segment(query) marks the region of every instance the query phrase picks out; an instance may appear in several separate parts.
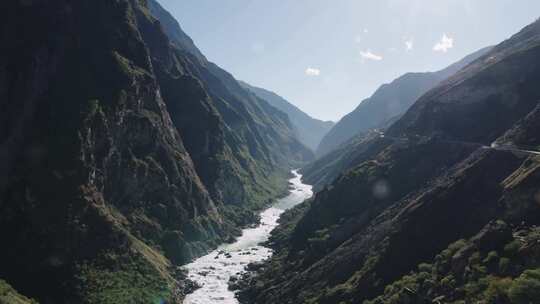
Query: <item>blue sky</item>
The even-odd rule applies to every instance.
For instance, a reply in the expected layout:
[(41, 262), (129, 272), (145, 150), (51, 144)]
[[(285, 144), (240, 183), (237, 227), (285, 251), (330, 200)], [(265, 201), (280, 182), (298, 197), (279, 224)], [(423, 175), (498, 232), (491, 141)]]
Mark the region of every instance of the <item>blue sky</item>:
[(540, 1), (533, 0), (297, 0), (157, 0), (178, 19), (185, 32), (192, 37), (196, 44), (209, 59), (232, 73), (236, 78), (273, 91), (284, 97), (315, 118), (336, 121), (352, 110), (365, 98), (370, 96), (381, 84), (389, 82), (404, 73), (438, 70), (483, 47), (497, 43), (507, 38), (540, 16)]

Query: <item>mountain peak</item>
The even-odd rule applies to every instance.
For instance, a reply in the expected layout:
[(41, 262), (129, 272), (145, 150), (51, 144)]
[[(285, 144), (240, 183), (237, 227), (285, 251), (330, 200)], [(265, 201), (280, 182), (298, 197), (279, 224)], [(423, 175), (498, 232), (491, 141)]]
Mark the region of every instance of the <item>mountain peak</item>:
[(421, 96), (442, 81), (458, 71), (469, 63), (486, 54), (492, 47), (487, 47), (467, 56), (461, 60), (442, 70), (435, 72), (413, 73), (407, 73), (394, 80), (388, 84), (384, 84), (378, 88), (374, 94), (360, 103), (355, 110), (343, 117), (328, 133), (322, 140), (317, 150), (317, 156), (320, 157), (330, 152), (357, 135), (366, 132), (371, 129), (379, 128), (383, 128), (406, 112), (409, 107)]

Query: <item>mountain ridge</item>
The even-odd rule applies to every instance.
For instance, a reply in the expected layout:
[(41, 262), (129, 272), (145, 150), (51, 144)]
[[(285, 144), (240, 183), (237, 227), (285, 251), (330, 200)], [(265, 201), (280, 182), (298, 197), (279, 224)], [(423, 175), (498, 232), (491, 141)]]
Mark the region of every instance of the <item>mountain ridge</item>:
[[(361, 148), (357, 149), (358, 144), (367, 140), (374, 136), (378, 136), (379, 132), (388, 128), (401, 118), (404, 113), (391, 117), (383, 123), (376, 126), (376, 130), (367, 130), (361, 131), (352, 137), (342, 143), (333, 150), (323, 155), (319, 155), (317, 159), (303, 167), (302, 171), (304, 180), (314, 185), (315, 189), (319, 190), (326, 185), (330, 183), (341, 174), (346, 172), (347, 168), (359, 163), (365, 159), (361, 157)], [(440, 71), (438, 74), (432, 73), (408, 73), (396, 80), (397, 85), (391, 84), (382, 85), (380, 91), (389, 90), (393, 92), (399, 92), (399, 89), (407, 79), (411, 80), (415, 89), (415, 93), (418, 88), (419, 79), (424, 79), (428, 85), (419, 86), (427, 90), (434, 80), (439, 81), (439, 78), (452, 76), (452, 73), (458, 72), (465, 62), (471, 62), (487, 52), (491, 47), (486, 47), (465, 57), (461, 60)], [(356, 112), (352, 112), (345, 120), (357, 127), (362, 125), (357, 121)], [(387, 101), (379, 93), (379, 98), (373, 101), (371, 107), (378, 107), (377, 102), (384, 105)], [(369, 115), (369, 109), (360, 106), (356, 109), (359, 110), (361, 115)], [(399, 97), (413, 101), (409, 97), (414, 95), (408, 95)], [(342, 128), (344, 124), (335, 128)]]
[(486, 53), (492, 47), (486, 47), (466, 56), (459, 61), (441, 70), (434, 72), (425, 72), (407, 73), (394, 80), (390, 83), (381, 85), (372, 96), (364, 100), (351, 112), (343, 117), (328, 133), (323, 139), (317, 150), (317, 156), (320, 157), (334, 149), (356, 135), (374, 128), (380, 128), (386, 124), (388, 120), (401, 115), (422, 95), (439, 83), (453, 74), (472, 61)]
[(537, 293), (524, 287), (525, 282), (537, 284), (539, 246), (527, 247), (539, 240), (536, 227), (540, 222), (540, 206), (538, 202), (539, 161), (537, 153), (490, 146), (492, 140), (510, 147), (525, 142), (529, 146), (538, 147), (536, 131), (540, 91), (536, 84), (540, 77), (540, 22), (537, 21), (502, 43), (426, 93), (382, 136), (374, 136), (357, 145), (359, 161), (315, 195), (314, 199), (285, 214), (282, 224), (272, 235), (270, 242), (276, 254), (249, 278), (240, 294), (243, 303), (274, 303), (277, 299), (284, 303), (422, 303), (426, 302), (471, 303), (487, 300), (507, 304), (534, 302), (539, 300)]
[(288, 114), (291, 121), (295, 126), (300, 140), (308, 147), (315, 151), (325, 134), (330, 130), (334, 123), (330, 121), (324, 121), (314, 118), (313, 118), (301, 110), (296, 106), (274, 92), (261, 88), (253, 86), (240, 80), (241, 85), (261, 98), (268, 101), (271, 105)]

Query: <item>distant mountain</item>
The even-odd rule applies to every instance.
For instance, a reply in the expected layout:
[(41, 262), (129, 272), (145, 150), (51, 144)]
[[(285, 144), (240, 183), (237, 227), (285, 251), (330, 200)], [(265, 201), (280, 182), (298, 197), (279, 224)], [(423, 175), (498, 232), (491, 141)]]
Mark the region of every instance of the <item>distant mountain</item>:
[(422, 95), (430, 89), (488, 51), (491, 47), (487, 47), (472, 54), (444, 69), (436, 72), (416, 73), (408, 73), (387, 84), (382, 85), (371, 97), (362, 101), (356, 109), (342, 118), (326, 135), (322, 140), (316, 152), (319, 157), (337, 148), (337, 147), (356, 135), (373, 128), (380, 128), (387, 124), (389, 120), (396, 119), (401, 115)]
[[(471, 62), (475, 59), (486, 53), (491, 48), (487, 47), (468, 56), (456, 63), (441, 71), (433, 73), (409, 73), (399, 78), (390, 84), (382, 86), (372, 98), (365, 101), (354, 111), (342, 119), (332, 130), (324, 140), (336, 139), (330, 136), (332, 132), (343, 131), (343, 132), (358, 129), (362, 124), (357, 118), (365, 116), (369, 113), (380, 111), (380, 105), (388, 104), (388, 102), (412, 102), (413, 97), (421, 91), (427, 90), (429, 86), (434, 85), (435, 82), (440, 82), (442, 77), (448, 77), (462, 68), (466, 62)], [(358, 144), (370, 139), (376, 134), (367, 129), (357, 133), (340, 144), (337, 147), (322, 155), (317, 159), (303, 168), (304, 180), (313, 185), (315, 189), (322, 189), (322, 187), (330, 183), (354, 163), (358, 163), (363, 159), (360, 152), (362, 149), (357, 147)], [(388, 119), (383, 123), (378, 125), (377, 128), (386, 129), (401, 118), (401, 114)], [(404, 94), (396, 97), (390, 94), (397, 94), (398, 91)], [(381, 116), (379, 118), (387, 116), (378, 112)], [(351, 128), (344, 128), (349, 125)]]
[(364, 156), (370, 154), (364, 149), (373, 149), (372, 145), (365, 145), (379, 135), (379, 133), (373, 132), (367, 132), (359, 134), (348, 140), (337, 148), (327, 153), (306, 165), (301, 170), (303, 182), (313, 185), (313, 189), (316, 191), (322, 190), (324, 187), (332, 182), (342, 174), (351, 168), (352, 164), (357, 164), (365, 160)]
[(499, 303), (503, 304), (540, 303), (538, 289), (530, 286), (540, 286), (540, 151), (539, 123), (540, 116), (540, 19), (495, 47), (420, 97), (409, 110), (382, 135), (366, 138), (355, 145), (356, 155), (345, 170), (330, 184), (317, 193), (313, 199), (284, 214), (279, 227), (273, 231), (270, 241), (275, 253), (247, 283), (248, 287), (241, 292), (242, 303), (318, 303), (322, 304), (345, 303)]
[(321, 140), (334, 125), (334, 122), (330, 121), (324, 121), (313, 118), (280, 96), (273, 92), (260, 88), (252, 86), (244, 82), (241, 82), (242, 86), (255, 94), (259, 97), (269, 102), (273, 106), (287, 114), (297, 131), (300, 141), (315, 152)]

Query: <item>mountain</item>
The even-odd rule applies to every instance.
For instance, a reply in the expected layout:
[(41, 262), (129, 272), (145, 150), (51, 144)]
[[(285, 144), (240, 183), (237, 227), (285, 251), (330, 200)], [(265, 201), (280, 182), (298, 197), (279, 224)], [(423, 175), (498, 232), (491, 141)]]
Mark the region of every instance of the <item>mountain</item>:
[[(408, 94), (392, 97), (385, 99), (384, 96), (388, 97), (389, 93), (406, 92), (405, 87), (413, 88), (417, 90), (422, 87), (421, 91), (426, 89), (427, 85), (419, 86), (422, 82), (430, 84), (444, 77), (448, 78), (453, 73), (464, 67), (465, 63), (470, 62), (489, 51), (492, 47), (487, 47), (467, 56), (458, 62), (453, 64), (445, 69), (434, 73), (422, 73), (408, 74), (396, 80), (391, 84), (383, 86), (371, 99), (366, 100), (367, 104), (363, 103), (354, 111), (340, 121), (341, 126), (336, 126), (334, 130), (343, 129), (344, 126), (348, 124), (355, 127), (348, 129), (349, 131), (362, 125), (357, 118), (380, 110), (380, 105), (397, 100), (401, 102), (405, 101), (409, 102), (413, 102), (412, 97), (420, 91), (415, 91), (414, 94)], [(363, 150), (367, 146), (359, 144), (371, 139), (375, 136), (379, 135), (378, 131), (371, 129), (367, 129), (357, 133), (340, 144), (336, 147), (302, 168), (303, 180), (313, 185), (315, 190), (321, 190), (324, 186), (329, 184), (353, 165), (365, 160)], [(376, 127), (381, 130), (385, 130), (398, 120), (402, 114), (393, 117)]]
[(540, 19), (497, 46), (419, 98), (411, 108), (382, 135), (372, 137), (358, 144), (356, 161), (332, 183), (317, 193), (313, 199), (286, 213), (269, 241), (275, 252), (274, 256), (246, 279), (246, 287), (240, 293), (243, 303), (464, 303), (538, 303), (540, 296), (532, 286), (539, 286), (540, 236), (537, 228), (540, 223), (540, 165), (538, 133), (540, 104)]
[(373, 139), (379, 137), (379, 133), (374, 131), (369, 131), (365, 133), (359, 134), (348, 140), (337, 148), (309, 163), (301, 168), (302, 180), (306, 183), (313, 185), (313, 190), (317, 191), (321, 190), (326, 186), (330, 184), (342, 174), (352, 167), (366, 160), (365, 156), (370, 154), (365, 150), (373, 147), (367, 143), (371, 143)]
[(344, 116), (327, 134), (322, 140), (317, 150), (317, 155), (321, 156), (335, 149), (354, 136), (367, 131), (371, 129), (384, 127), (389, 121), (397, 119), (401, 115), (421, 96), (443, 80), (452, 75), (471, 62), (488, 52), (491, 47), (487, 47), (467, 56), (459, 61), (442, 70), (436, 72), (416, 73), (408, 73), (400, 77), (388, 84), (385, 84), (378, 88), (372, 96), (362, 101), (358, 107), (350, 113)]
[(287, 115), (243, 89), (229, 73), (208, 62), (174, 20), (153, 1), (137, 0), (36, 1), (3, 1), (0, 6), (4, 15), (0, 37), (0, 143), (0, 237), (6, 244), (0, 253), (1, 300), (5, 296), (26, 302), (15, 290), (42, 303), (147, 303), (180, 302), (186, 290), (192, 288), (178, 266), (237, 236), (241, 227), (257, 220), (255, 213), (287, 189), (286, 181), (291, 167), (298, 166), (314, 156), (299, 142)]
[[(289, 167), (295, 167), (304, 162), (313, 158), (312, 152), (301, 144), (287, 115), (273, 107), (266, 101), (243, 89), (238, 81), (230, 74), (206, 59), (182, 30), (177, 21), (154, 0), (149, 0), (148, 5), (150, 11), (160, 22), (176, 52), (173, 57), (167, 58), (153, 57), (153, 63), (161, 83), (162, 96), (169, 109), (173, 121), (184, 137), (184, 142), (194, 161), (199, 174), (215, 199), (221, 200), (230, 205), (248, 203), (256, 207), (266, 204), (269, 198), (276, 195), (275, 187), (277, 181), (282, 180)], [(153, 50), (150, 44), (152, 54), (162, 54), (158, 44)], [(183, 73), (187, 74), (186, 77), (177, 77)], [(202, 117), (193, 114), (196, 112), (201, 113)]]
[(297, 132), (299, 138), (302, 143), (314, 151), (316, 150), (321, 140), (334, 125), (334, 123), (330, 121), (323, 121), (313, 118), (280, 96), (273, 92), (260, 88), (252, 86), (244, 82), (241, 82), (242, 86), (256, 95), (260, 98), (265, 100), (275, 107), (288, 115)]

